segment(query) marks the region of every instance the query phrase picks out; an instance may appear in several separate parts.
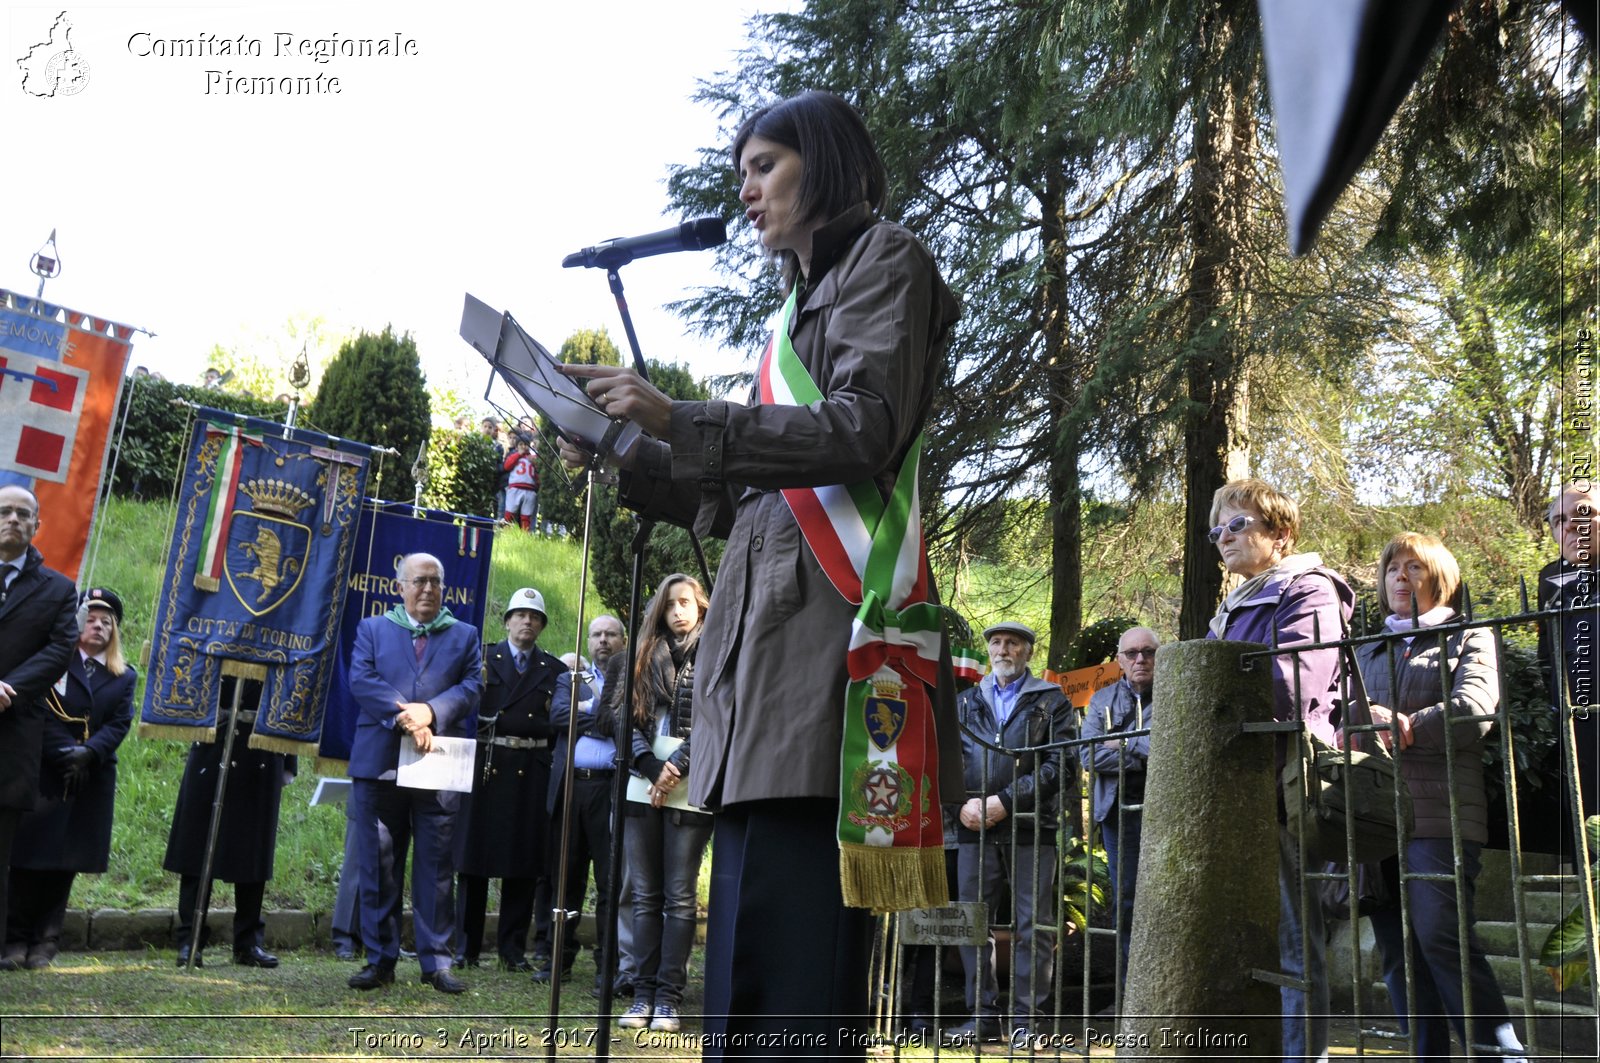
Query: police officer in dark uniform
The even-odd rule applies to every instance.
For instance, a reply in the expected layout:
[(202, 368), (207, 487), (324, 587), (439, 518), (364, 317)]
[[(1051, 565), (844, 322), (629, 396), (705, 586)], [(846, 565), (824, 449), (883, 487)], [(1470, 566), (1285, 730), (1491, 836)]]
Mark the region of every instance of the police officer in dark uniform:
[(48, 967), (55, 958), (73, 882), (77, 873), (103, 873), (108, 865), (116, 785), (116, 751), (130, 730), (136, 673), (124, 660), (120, 636), (124, 608), (119, 596), (107, 588), (91, 588), (78, 611), (79, 641), (62, 677), (44, 696), (44, 738), (38, 803), (19, 823), (10, 875), (11, 904), (6, 929), (5, 959), (33, 970)]
[[(235, 682), (244, 682), (219, 834), (211, 870), (212, 879), (234, 883), (233, 951), (235, 964), (267, 968), (277, 967), (279, 959), (265, 950), (262, 908), (266, 882), (272, 878), (281, 791), (295, 770), (295, 757), (248, 747), (262, 696), (262, 682), (225, 676), (221, 687), (216, 741), (194, 743), (190, 749), (170, 829), (163, 869), (181, 875), (178, 920), (178, 967), (188, 965), (195, 909), (199, 899), (204, 859), (228, 719), (232, 710)], [(195, 966), (203, 965), (197, 954)]]
[(464, 824), (458, 858), (460, 907), (458, 922), (464, 938), (457, 962), (477, 967), (482, 946), (489, 878), (501, 878), (501, 910), (496, 944), (500, 968), (524, 973), (533, 969), (525, 954), (527, 934), (533, 919), (536, 881), (543, 874), (548, 832), (546, 801), (551, 771), (551, 747), (555, 732), (550, 721), (550, 703), (562, 664), (535, 644), (547, 621), (542, 594), (532, 587), (514, 592), (505, 613), (507, 639), (490, 647), (485, 654), (483, 695), (480, 703), (476, 782), (463, 807)]

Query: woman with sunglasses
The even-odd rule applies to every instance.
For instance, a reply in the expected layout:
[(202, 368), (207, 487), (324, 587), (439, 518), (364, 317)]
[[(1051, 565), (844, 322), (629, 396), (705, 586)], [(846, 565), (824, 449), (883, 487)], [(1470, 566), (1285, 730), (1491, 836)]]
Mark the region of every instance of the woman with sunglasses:
[[(1342, 577), (1322, 565), (1319, 555), (1295, 553), (1300, 527), (1297, 503), (1260, 480), (1248, 479), (1227, 483), (1213, 495), (1210, 538), (1229, 573), (1243, 579), (1224, 599), (1210, 625), (1209, 637), (1261, 643), (1285, 650), (1299, 644), (1337, 641), (1345, 633), (1355, 596)], [(1284, 1060), (1323, 1059), (1327, 1051), (1329, 999), (1324, 959), (1324, 931), (1315, 893), (1302, 909), (1300, 844), (1287, 828), (1284, 810), (1279, 806), (1280, 933), (1280, 963), (1285, 974), (1307, 980), (1310, 991), (1282, 988)], [(1281, 721), (1303, 721), (1306, 729), (1331, 745), (1336, 741), (1334, 711), (1340, 672), (1339, 650), (1332, 648), (1293, 653), (1284, 651), (1272, 657), (1274, 717)], [(1275, 768), (1282, 770), (1287, 743), (1279, 739)]]
[[(1475, 931), (1474, 883), (1480, 867), (1479, 854), (1488, 837), (1488, 805), (1482, 756), (1484, 741), (1495, 720), (1499, 694), (1496, 646), (1491, 632), (1483, 628), (1436, 633), (1431, 629), (1461, 621), (1462, 586), (1457, 561), (1438, 538), (1408, 531), (1393, 537), (1380, 556), (1378, 598), (1392, 639), (1362, 644), (1356, 654), (1374, 723), (1391, 725), (1399, 746), (1398, 763), (1414, 803), (1417, 824), (1404, 849), (1408, 873), (1456, 875), (1450, 804), (1454, 789), (1461, 836), (1460, 900), (1454, 881), (1408, 880), (1407, 885), (1415, 1008), (1408, 1008), (1406, 983), (1407, 947), (1398, 903), (1373, 911), (1372, 925), (1396, 1016), (1407, 1016), (1417, 1038), (1417, 1059), (1450, 1060), (1450, 1030), (1465, 1041), (1458, 911), (1466, 910), (1468, 972), (1476, 1042), (1522, 1054), (1506, 1004)], [(1393, 856), (1381, 864), (1391, 897), (1399, 897), (1399, 860)]]

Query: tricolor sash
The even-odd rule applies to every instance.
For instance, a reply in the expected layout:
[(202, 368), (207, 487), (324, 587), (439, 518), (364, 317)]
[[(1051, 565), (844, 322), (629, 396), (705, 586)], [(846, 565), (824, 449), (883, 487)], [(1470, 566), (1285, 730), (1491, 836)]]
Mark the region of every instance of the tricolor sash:
[[(927, 601), (927, 569), (921, 531), (917, 479), (922, 439), (920, 433), (908, 451), (887, 501), (871, 479), (847, 485), (784, 489), (782, 493), (809, 547), (838, 593), (858, 608), (848, 645), (838, 830), (844, 903), (881, 912), (948, 904), (939, 796), (937, 734), (928, 688), (937, 684), (943, 610)], [(775, 320), (759, 372), (759, 398), (765, 404), (809, 405), (825, 399), (788, 337), (797, 299), (792, 292)]]

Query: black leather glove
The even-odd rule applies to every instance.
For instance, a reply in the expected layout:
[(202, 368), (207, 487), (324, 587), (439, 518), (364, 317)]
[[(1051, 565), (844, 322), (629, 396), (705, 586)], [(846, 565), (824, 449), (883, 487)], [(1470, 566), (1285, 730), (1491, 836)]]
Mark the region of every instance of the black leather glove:
[(96, 755), (93, 750), (86, 746), (80, 745), (70, 749), (61, 759), (60, 766), (64, 774), (70, 776), (86, 776), (96, 762)]

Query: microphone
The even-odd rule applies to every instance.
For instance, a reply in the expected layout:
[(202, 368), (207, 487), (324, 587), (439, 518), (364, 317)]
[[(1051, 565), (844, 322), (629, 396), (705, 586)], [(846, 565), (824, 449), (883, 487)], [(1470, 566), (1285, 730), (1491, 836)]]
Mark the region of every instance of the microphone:
[(685, 222), (673, 228), (635, 237), (611, 239), (566, 256), (561, 263), (564, 268), (587, 267), (614, 269), (639, 258), (678, 251), (707, 249), (724, 243), (727, 237), (724, 220), (718, 217), (706, 217)]

